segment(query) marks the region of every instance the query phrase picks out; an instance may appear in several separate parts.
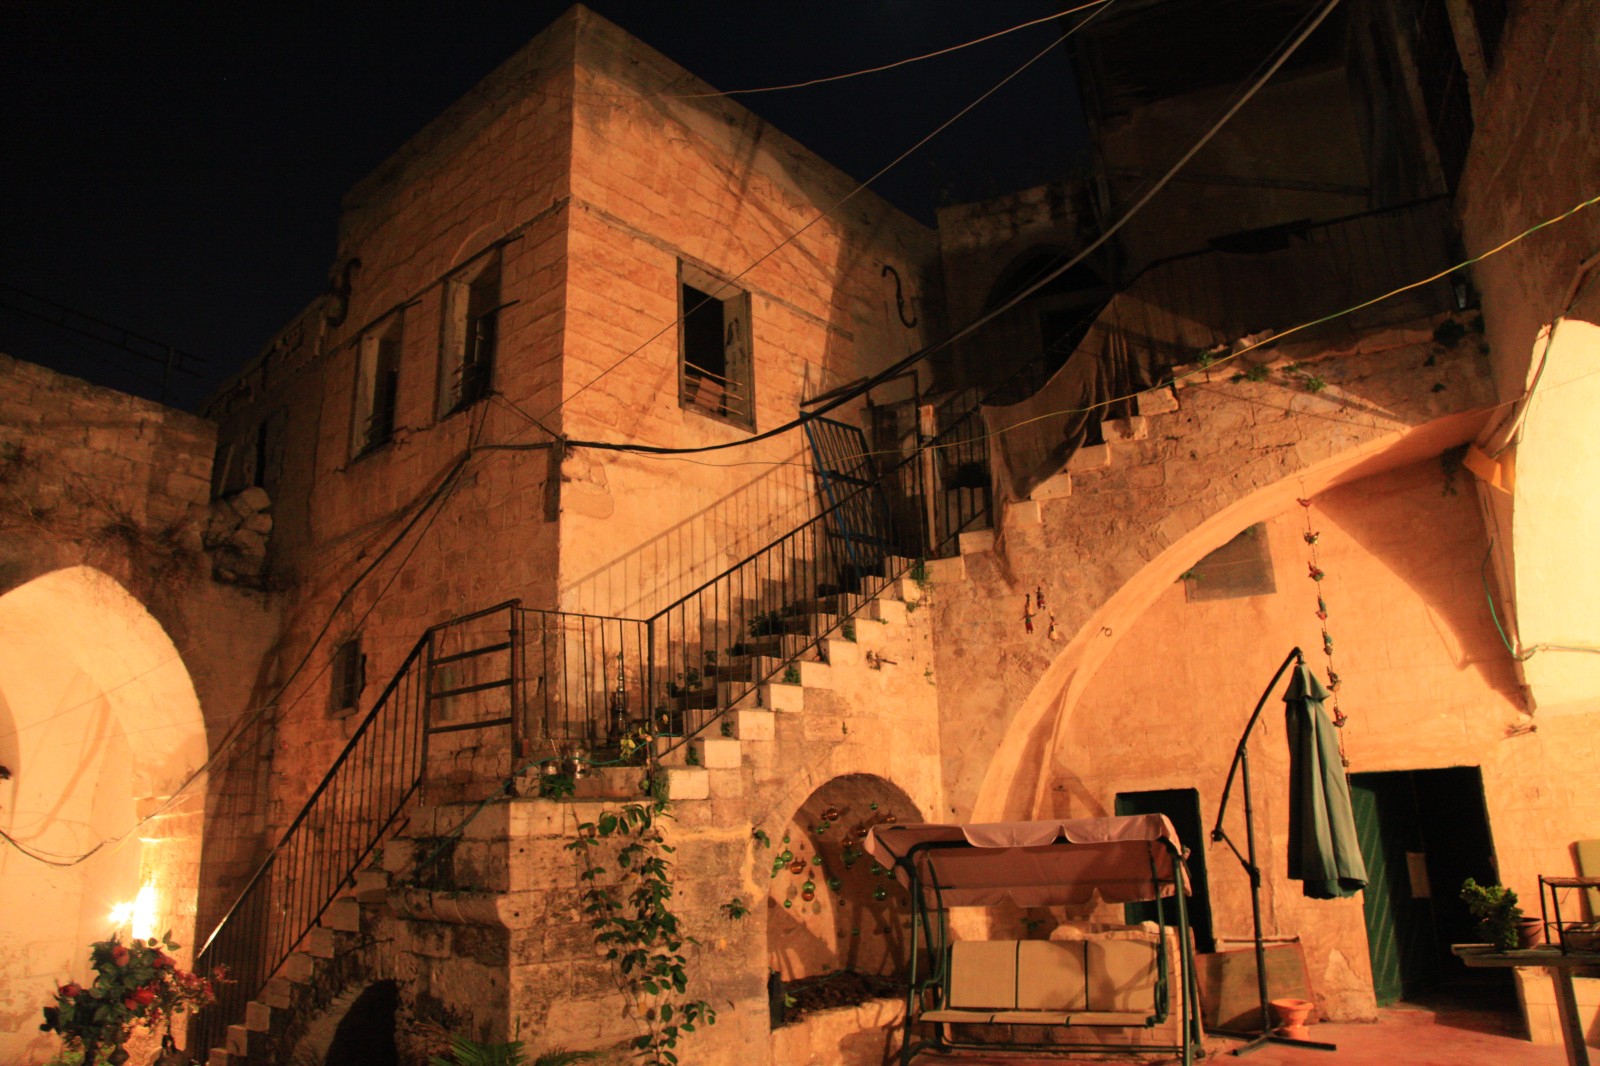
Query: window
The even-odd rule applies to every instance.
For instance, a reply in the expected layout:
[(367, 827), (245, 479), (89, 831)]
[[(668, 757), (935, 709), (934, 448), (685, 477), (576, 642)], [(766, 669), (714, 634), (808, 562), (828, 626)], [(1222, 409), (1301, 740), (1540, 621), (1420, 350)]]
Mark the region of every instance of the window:
[(449, 279), (445, 285), (439, 412), (441, 416), (466, 408), (489, 395), (492, 385), (499, 330), (499, 314), (505, 305), (501, 299), (501, 269), (500, 254), (498, 249), (474, 267)]
[(352, 436), (352, 454), (358, 456), (369, 452), (389, 441), (394, 433), (399, 378), (402, 332), (402, 319), (398, 315), (388, 324), (369, 331), (360, 339)]
[(365, 657), (362, 652), (360, 639), (358, 635), (346, 640), (336, 647), (331, 667), (330, 709), (335, 714), (351, 713), (357, 709), (359, 698), (365, 683)]
[(1208, 554), (1184, 574), (1187, 602), (1227, 599), (1273, 594), (1276, 590), (1266, 526), (1259, 523), (1244, 530), (1223, 546)]
[(750, 329), (749, 294), (687, 263), (680, 263), (680, 405), (749, 428), (754, 428), (754, 387)]

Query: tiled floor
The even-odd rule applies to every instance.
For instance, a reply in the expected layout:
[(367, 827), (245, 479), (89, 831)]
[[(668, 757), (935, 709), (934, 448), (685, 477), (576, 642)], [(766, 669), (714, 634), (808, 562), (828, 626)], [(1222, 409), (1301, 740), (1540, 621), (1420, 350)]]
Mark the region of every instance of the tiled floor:
[[(1402, 1004), (1381, 1011), (1377, 1023), (1317, 1024), (1310, 1028), (1310, 1039), (1337, 1044), (1333, 1052), (1270, 1044), (1237, 1058), (1228, 1053), (1244, 1042), (1214, 1037), (1207, 1038), (1207, 1063), (1224, 1066), (1237, 1061), (1242, 1066), (1565, 1066), (1565, 1052), (1560, 1046), (1534, 1045), (1523, 1037), (1520, 1017), (1515, 1013), (1467, 1007), (1443, 1001), (1437, 1004)], [(1077, 1059), (923, 1054), (916, 1059), (916, 1066), (1035, 1066), (1063, 1066), (1064, 1062), (1094, 1061)], [(1600, 1065), (1600, 1049), (1592, 1049), (1591, 1058)]]

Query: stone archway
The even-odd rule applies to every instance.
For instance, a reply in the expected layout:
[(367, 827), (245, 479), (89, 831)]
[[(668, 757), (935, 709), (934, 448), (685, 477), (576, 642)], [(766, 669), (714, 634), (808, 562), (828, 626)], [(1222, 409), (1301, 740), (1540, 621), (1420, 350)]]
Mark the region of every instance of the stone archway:
[(0, 826), (20, 846), (0, 848), (0, 913), (29, 916), (27, 925), (0, 956), (0, 1060), (40, 1062), (54, 1051), (54, 1040), (37, 1033), (38, 1012), (56, 981), (89, 977), (86, 945), (120, 927), (125, 935), (152, 936), (170, 930), (188, 954), (192, 952), (205, 781), (195, 780), (175, 800), (172, 795), (205, 761), (208, 747), (198, 700), (180, 652), (150, 613), (116, 581), (97, 569), (80, 566), (50, 572), (0, 596), (0, 761), (12, 774), (0, 788)]
[(922, 820), (916, 805), (898, 786), (874, 774), (852, 773), (835, 777), (816, 788), (798, 808), (762, 856), (771, 855), (771, 880), (766, 902), (769, 967), (788, 982), (844, 969), (881, 977), (897, 973), (906, 962), (910, 933), (900, 925), (907, 912), (905, 892), (890, 875), (862, 853), (861, 842), (867, 830), (879, 824)]
[(1189, 565), (1245, 528), (1294, 506), (1295, 500), (1439, 455), (1445, 448), (1465, 440), (1482, 421), (1481, 411), (1439, 419), (1419, 428), (1347, 450), (1245, 494), (1205, 515), (1198, 506), (1177, 517), (1194, 523), (1185, 528), (1177, 521), (1162, 524), (1163, 540), (1167, 531), (1178, 533), (1098, 604), (1040, 675), (1005, 728), (985, 766), (972, 808), (971, 821), (989, 821), (1032, 817), (1045, 806), (1042, 794), (1049, 784), (1039, 755), (1051, 746), (1057, 723), (1071, 716), (1097, 672), (1127, 630)]

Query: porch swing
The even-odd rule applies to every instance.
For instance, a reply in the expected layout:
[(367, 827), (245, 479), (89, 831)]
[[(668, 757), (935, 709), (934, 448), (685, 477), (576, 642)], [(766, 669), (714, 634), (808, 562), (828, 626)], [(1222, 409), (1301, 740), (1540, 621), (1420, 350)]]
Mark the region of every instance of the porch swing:
[[(910, 891), (913, 930), (901, 1064), (905, 1066), (924, 1048), (941, 1053), (953, 1048), (1071, 1052), (1176, 1054), (1189, 1066), (1201, 1044), (1197, 987), (1186, 905), (1187, 874), (1178, 835), (1164, 814), (999, 823), (879, 825), (867, 835), (864, 849)], [(951, 941), (948, 910), (954, 906), (1084, 907), (1154, 900), (1159, 931), (1152, 941), (1123, 939)], [(1150, 1030), (1166, 1023), (1171, 1010), (1171, 966), (1165, 923), (1168, 905), (1175, 911), (1181, 994), (1177, 1043), (1074, 1041), (1074, 1033)], [(957, 1025), (1006, 1027), (1006, 1039), (980, 1042), (956, 1033)], [(1066, 1030), (1064, 1041), (1017, 1040), (1016, 1026)]]

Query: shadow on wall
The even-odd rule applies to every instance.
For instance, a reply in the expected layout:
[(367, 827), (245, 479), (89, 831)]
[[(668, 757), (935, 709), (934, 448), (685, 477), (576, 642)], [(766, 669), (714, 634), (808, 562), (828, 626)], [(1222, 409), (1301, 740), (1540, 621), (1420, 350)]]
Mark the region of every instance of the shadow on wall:
[(578, 578), (561, 589), (560, 598), (565, 610), (644, 619), (693, 591), (712, 578), (813, 517), (817, 511), (808, 455), (802, 451), (722, 497), (711, 505), (604, 566)]
[(862, 843), (868, 830), (885, 823), (921, 821), (921, 814), (903, 791), (885, 779), (864, 773), (836, 777), (814, 791), (795, 813), (781, 835), (771, 840), (771, 885), (767, 900), (769, 966), (787, 982), (843, 969), (884, 977), (901, 973), (909, 957), (909, 904), (906, 892), (889, 872), (863, 853)]

